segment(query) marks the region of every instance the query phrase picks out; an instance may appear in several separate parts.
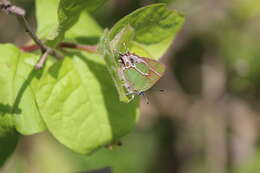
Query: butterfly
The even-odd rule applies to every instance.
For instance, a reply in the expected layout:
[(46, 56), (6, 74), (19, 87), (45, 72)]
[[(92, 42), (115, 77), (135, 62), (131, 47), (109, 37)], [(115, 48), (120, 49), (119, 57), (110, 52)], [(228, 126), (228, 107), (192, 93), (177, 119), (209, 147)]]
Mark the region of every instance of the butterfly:
[(145, 57), (141, 57), (135, 54), (128, 51), (129, 52), (123, 53), (125, 54), (119, 53), (119, 75), (121, 78), (123, 82), (123, 84), (127, 91), (127, 95), (144, 95), (144, 92), (151, 88), (163, 75), (165, 71), (165, 67), (163, 64), (158, 61)]

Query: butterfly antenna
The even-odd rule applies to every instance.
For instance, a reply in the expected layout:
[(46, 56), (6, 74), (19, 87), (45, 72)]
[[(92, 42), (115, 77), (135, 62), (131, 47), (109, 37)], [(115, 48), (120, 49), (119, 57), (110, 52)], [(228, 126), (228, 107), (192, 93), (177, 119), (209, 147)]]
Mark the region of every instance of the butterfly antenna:
[(151, 88), (150, 91), (154, 91), (159, 92), (157, 91), (161, 92), (165, 92), (167, 90), (161, 89), (159, 89)]
[(145, 94), (144, 92), (141, 92), (137, 95), (140, 95), (144, 97), (145, 99), (146, 104), (149, 104), (149, 102), (148, 98)]

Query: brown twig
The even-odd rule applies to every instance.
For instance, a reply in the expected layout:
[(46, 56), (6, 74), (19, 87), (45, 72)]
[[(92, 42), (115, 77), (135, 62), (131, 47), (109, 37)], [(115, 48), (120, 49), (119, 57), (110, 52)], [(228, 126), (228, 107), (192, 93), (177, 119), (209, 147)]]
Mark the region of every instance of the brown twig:
[(38, 62), (35, 66), (36, 69), (41, 69), (43, 66), (47, 58), (51, 51), (50, 49), (46, 51), (41, 55), (41, 56)]
[(51, 55), (58, 59), (62, 59), (63, 57), (64, 56), (60, 53), (44, 44), (36, 35), (32, 30), (28, 22), (25, 17), (26, 12), (25, 11), (25, 10), (17, 6), (11, 4), (10, 1), (6, 0), (0, 0), (0, 10), (8, 14), (12, 14), (16, 16), (18, 20), (25, 29), (25, 30), (38, 47), (41, 49), (42, 53), (42, 54), (39, 61), (36, 65), (36, 68), (39, 69), (39, 67), (42, 67), (47, 58), (48, 55)]
[(26, 15), (25, 14), (25, 10), (21, 8), (11, 4), (8, 0), (0, 0), (0, 10), (1, 10), (8, 14), (12, 14), (22, 16)]

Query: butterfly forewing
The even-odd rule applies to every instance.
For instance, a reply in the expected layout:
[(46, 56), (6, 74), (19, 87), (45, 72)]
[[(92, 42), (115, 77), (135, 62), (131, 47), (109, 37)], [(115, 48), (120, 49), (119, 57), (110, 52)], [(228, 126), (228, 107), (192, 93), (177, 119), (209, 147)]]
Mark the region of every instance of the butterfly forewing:
[(153, 86), (163, 75), (165, 69), (164, 65), (157, 61), (149, 58), (141, 57), (137, 57), (141, 60), (135, 63), (134, 62), (134, 67), (124, 68), (123, 71), (124, 77), (131, 91), (129, 92), (138, 93), (139, 93), (147, 90)]

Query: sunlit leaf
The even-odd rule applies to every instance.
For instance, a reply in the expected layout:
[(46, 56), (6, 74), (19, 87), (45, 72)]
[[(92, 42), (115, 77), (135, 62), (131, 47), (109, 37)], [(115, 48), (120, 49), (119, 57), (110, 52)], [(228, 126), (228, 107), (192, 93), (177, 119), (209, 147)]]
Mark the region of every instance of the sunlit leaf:
[(110, 34), (111, 41), (127, 24), (134, 28), (135, 36), (132, 43), (133, 44), (131, 50), (135, 52), (135, 47), (140, 47), (148, 52), (151, 58), (159, 59), (163, 55), (170, 45), (174, 39), (176, 34), (180, 29), (184, 22), (184, 16), (180, 12), (169, 10), (165, 4), (154, 4), (136, 10), (123, 18), (112, 27)]
[(34, 70), (34, 65), (37, 55), (22, 52), (14, 46), (10, 45), (1, 45), (0, 48), (1, 55), (0, 62), (0, 102), (0, 110), (1, 126), (14, 127), (22, 134), (33, 134), (45, 130), (45, 126), (43, 121), (42, 121), (35, 97), (35, 90), (37, 87), (37, 81), (41, 71)]
[(39, 85), (39, 89), (37, 93), (37, 100), (44, 120), (50, 132), (62, 143), (76, 152), (84, 153), (88, 153), (127, 134), (134, 127), (137, 116), (137, 106), (138, 102), (133, 102), (129, 104), (120, 103), (117, 97), (116, 90), (104, 64), (103, 60), (98, 56), (77, 52), (79, 53), (73, 53), (62, 61), (53, 63), (50, 60), (47, 69), (44, 73)]
[[(59, 42), (63, 40), (66, 32), (68, 30), (77, 22), (79, 18), (81, 13), (85, 10), (91, 12), (101, 5), (106, 1), (104, 0), (37, 0), (36, 3), (37, 13), (38, 29), (38, 33), (41, 38), (47, 41), (47, 44), (51, 46), (56, 46)], [(48, 10), (46, 14), (46, 9)]]

